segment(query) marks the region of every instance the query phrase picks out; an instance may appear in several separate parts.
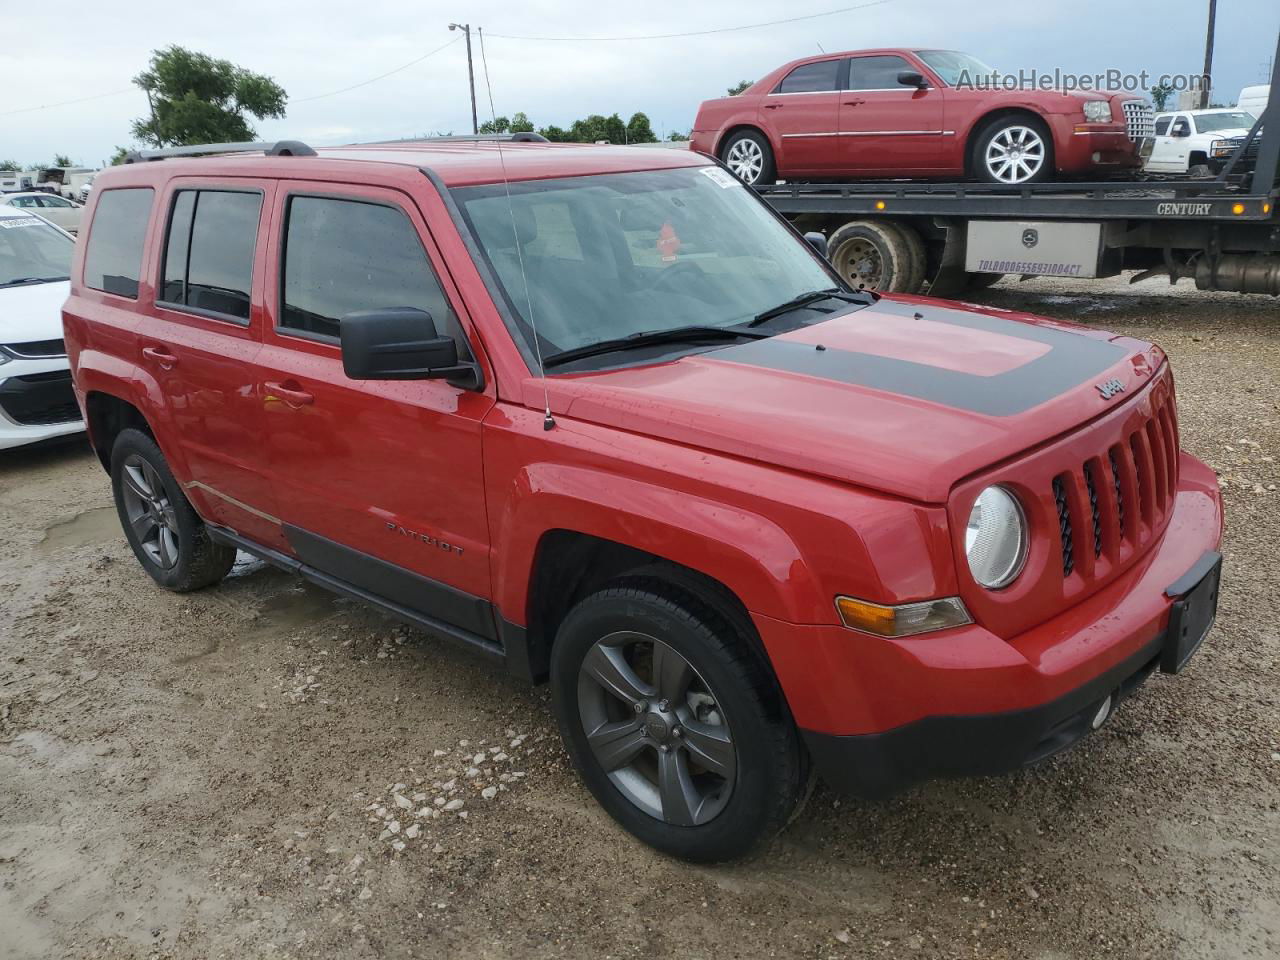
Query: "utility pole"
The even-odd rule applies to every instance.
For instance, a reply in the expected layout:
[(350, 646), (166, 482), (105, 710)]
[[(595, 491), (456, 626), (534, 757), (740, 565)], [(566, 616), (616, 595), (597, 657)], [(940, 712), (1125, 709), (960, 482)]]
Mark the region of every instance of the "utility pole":
[(1199, 104), (1200, 110), (1209, 107), (1210, 89), (1210, 79), (1212, 72), (1213, 51), (1217, 0), (1209, 0), (1209, 7), (1205, 59), (1203, 74), (1205, 84), (1200, 93)]
[(450, 31), (460, 29), (464, 31), (466, 43), (467, 59), (473, 129), (473, 134), (478, 134), (478, 120), (476, 102), (475, 85), (470, 30), (470, 24), (450, 23), (448, 27)]

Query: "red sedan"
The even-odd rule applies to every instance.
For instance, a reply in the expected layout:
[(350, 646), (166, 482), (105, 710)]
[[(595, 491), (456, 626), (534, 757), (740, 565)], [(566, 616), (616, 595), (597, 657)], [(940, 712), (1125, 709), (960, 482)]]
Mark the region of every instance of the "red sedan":
[(700, 107), (692, 134), (692, 149), (718, 157), (747, 183), (771, 183), (779, 179), (904, 178), (972, 177), (995, 183), (1022, 184), (1050, 179), (1054, 176), (1137, 167), (1139, 142), (1152, 134), (1152, 112), (1144, 99), (1128, 94), (1031, 89), (990, 83), (996, 72), (968, 54), (939, 50), (878, 49), (808, 57), (777, 68), (740, 95), (706, 101)]

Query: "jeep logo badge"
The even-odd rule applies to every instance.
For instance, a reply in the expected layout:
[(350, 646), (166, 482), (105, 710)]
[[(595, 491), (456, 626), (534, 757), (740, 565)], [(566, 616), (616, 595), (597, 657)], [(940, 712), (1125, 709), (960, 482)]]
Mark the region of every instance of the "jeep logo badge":
[(1039, 237), (1037, 229), (1029, 228), (1022, 231), (1022, 242), (1025, 247), (1032, 248), (1038, 244)]
[(1109, 400), (1114, 396), (1124, 391), (1124, 384), (1116, 377), (1095, 385), (1095, 387), (1099, 392), (1104, 400)]

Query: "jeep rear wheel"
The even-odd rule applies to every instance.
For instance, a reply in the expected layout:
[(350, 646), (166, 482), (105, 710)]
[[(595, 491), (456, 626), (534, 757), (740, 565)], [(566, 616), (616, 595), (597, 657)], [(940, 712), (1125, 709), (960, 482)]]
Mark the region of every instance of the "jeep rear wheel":
[(803, 786), (803, 760), (797, 734), (773, 681), (746, 639), (722, 617), (690, 593), (651, 578), (629, 578), (589, 596), (572, 609), (560, 627), (552, 653), (551, 678), (553, 701), (562, 738), (588, 789), (615, 820), (640, 839), (663, 852), (692, 861), (718, 861), (738, 857), (784, 826), (795, 808)]
[(140, 564), (157, 583), (178, 593), (194, 590), (220, 581), (233, 566), (236, 550), (212, 540), (207, 529), (186, 498), (155, 441), (147, 433), (131, 428), (120, 432), (112, 448), (111, 471), (114, 499), (124, 533)]

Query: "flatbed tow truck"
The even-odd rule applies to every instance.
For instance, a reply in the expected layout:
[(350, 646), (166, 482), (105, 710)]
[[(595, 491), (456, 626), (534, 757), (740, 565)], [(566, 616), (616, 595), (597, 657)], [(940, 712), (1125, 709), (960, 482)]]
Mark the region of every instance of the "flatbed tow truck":
[[(965, 182), (895, 181), (781, 184), (755, 187), (764, 199), (802, 231), (819, 231), (827, 237), (830, 259), (851, 284), (887, 291), (921, 292), (947, 297), (989, 285), (1005, 275), (1104, 278), (1137, 268), (1132, 282), (1165, 275), (1170, 281), (1193, 277), (1199, 289), (1280, 295), (1280, 122), (1264, 123), (1280, 111), (1280, 67), (1272, 77), (1267, 109), (1218, 175), (1210, 179), (1151, 179), (1006, 185)], [(1250, 171), (1244, 158), (1256, 158)]]

